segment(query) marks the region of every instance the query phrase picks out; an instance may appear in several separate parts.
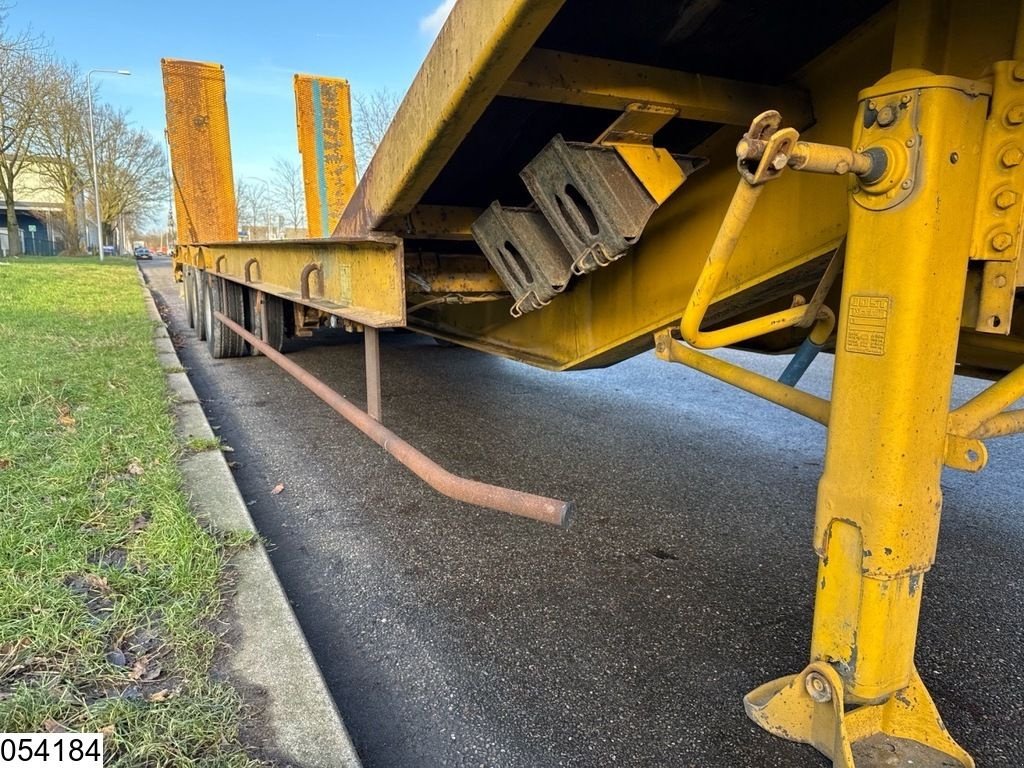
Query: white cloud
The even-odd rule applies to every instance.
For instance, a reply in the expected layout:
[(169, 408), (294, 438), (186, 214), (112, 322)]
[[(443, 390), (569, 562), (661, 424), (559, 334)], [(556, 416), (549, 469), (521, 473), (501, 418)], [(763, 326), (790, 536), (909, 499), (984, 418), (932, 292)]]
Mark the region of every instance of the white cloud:
[(420, 19), (419, 26), (421, 33), (434, 37), (438, 34), (449, 14), (455, 5), (456, 0), (443, 0), (430, 14)]

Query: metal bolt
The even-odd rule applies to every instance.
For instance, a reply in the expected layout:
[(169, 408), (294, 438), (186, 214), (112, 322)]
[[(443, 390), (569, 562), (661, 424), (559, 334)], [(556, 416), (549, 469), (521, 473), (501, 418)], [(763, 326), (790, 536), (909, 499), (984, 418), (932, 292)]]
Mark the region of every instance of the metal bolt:
[(996, 196), (994, 201), (997, 208), (1004, 210), (1011, 208), (1017, 202), (1017, 194), (1015, 191), (1006, 189), (999, 192)]
[(1015, 65), (1012, 74), (1013, 78), (1018, 81), (1024, 81), (1024, 63), (1019, 63)]
[(995, 251), (1002, 252), (1008, 249), (1013, 243), (1013, 238), (1011, 234), (1007, 232), (1000, 232), (993, 236), (990, 242), (990, 244)]
[(909, 147), (913, 147), (916, 142), (914, 138), (909, 138), (905, 141), (905, 145), (909, 148)]
[(1001, 288), (1005, 287), (1007, 283), (1007, 278), (1003, 275), (998, 275), (994, 278), (993, 283), (997, 288)]
[(1019, 147), (1014, 146), (1004, 151), (1001, 157), (1001, 161), (1004, 166), (1008, 168), (1014, 167), (1020, 164), (1024, 159), (1024, 154)]
[(1019, 125), (1024, 123), (1024, 105), (1017, 104), (1009, 108), (1006, 113), (1006, 122), (1011, 125)]
[(1001, 157), (1002, 164), (1008, 168), (1012, 168), (1021, 164), (1021, 161), (1024, 161), (1024, 152), (1021, 151), (1019, 146), (1011, 146)]
[(840, 160), (835, 167), (835, 173), (839, 175), (843, 175), (849, 172), (850, 167), (848, 163), (842, 160)]
[(812, 700), (818, 703), (825, 703), (831, 701), (832, 697), (832, 690), (828, 681), (819, 672), (810, 672), (805, 678), (805, 686), (808, 694)]
[(877, 124), (882, 127), (887, 127), (895, 122), (897, 115), (896, 108), (887, 105), (880, 110), (877, 115)]
[(901, 104), (906, 105), (910, 103), (912, 99), (913, 98), (909, 95), (903, 95), (901, 98)]
[(876, 102), (873, 100), (869, 100), (868, 105), (868, 109), (872, 110), (876, 110)]
[(900, 185), (902, 189), (907, 190), (911, 188), (913, 183), (912, 179), (907, 178)]

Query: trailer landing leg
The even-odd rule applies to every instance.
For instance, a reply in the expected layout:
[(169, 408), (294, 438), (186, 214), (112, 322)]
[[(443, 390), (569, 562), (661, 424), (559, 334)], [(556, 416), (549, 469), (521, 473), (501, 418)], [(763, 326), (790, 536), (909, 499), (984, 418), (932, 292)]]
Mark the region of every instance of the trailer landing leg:
[[(831, 758), (836, 768), (900, 765), (970, 768), (975, 762), (948, 734), (913, 663), (924, 577), (935, 558), (942, 500), (940, 477), (946, 458), (948, 415), (973, 223), (962, 211), (974, 210), (979, 157), (988, 101), (976, 83), (914, 72), (896, 72), (863, 94), (854, 146), (887, 148), (891, 178), (878, 179), (879, 195), (863, 179), (853, 187), (825, 466), (818, 493), (815, 539), (819, 562), (810, 665), (801, 673), (759, 687), (744, 699), (748, 715), (766, 730), (788, 739), (809, 743)], [(897, 125), (870, 120), (869, 105), (897, 105)]]

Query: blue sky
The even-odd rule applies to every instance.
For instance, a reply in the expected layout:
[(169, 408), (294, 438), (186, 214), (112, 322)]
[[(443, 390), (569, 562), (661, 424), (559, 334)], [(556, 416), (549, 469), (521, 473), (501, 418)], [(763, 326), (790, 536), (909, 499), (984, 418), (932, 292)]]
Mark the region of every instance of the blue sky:
[(134, 120), (163, 140), (164, 108), (159, 61), (164, 57), (212, 61), (225, 65), (235, 175), (265, 177), (275, 155), (297, 161), (292, 74), (300, 72), (348, 78), (355, 93), (386, 88), (404, 95), (454, 0), (248, 0), (174, 0), (168, 3), (143, 0), (18, 0), (8, 13), (8, 26), (15, 31), (29, 26), (49, 39), (64, 57), (77, 62), (84, 71), (95, 68), (129, 69), (131, 77), (93, 75), (94, 82), (100, 82), (102, 98), (114, 105), (129, 109)]

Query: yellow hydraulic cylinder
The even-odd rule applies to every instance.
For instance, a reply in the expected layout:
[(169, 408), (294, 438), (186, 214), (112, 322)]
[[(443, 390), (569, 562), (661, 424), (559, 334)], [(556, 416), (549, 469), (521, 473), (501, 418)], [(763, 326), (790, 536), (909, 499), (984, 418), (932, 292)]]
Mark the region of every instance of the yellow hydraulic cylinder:
[(231, 156), (224, 70), (220, 64), (170, 59), (163, 59), (161, 63), (166, 99), (167, 137), (170, 151), (178, 243), (236, 241), (238, 232), (233, 173)]
[[(985, 85), (915, 70), (895, 73), (861, 94), (853, 146), (885, 148), (898, 177), (884, 176), (874, 185), (853, 179), (844, 277), (825, 465), (818, 493), (815, 540), (819, 563), (810, 666), (799, 675), (765, 685), (747, 696), (747, 713), (765, 728), (784, 737), (814, 744), (843, 768), (877, 764), (867, 754), (882, 742), (887, 751), (926, 766), (973, 766), (973, 761), (946, 733), (913, 663), (924, 576), (934, 561), (942, 500), (940, 477), (944, 462), (950, 399), (973, 224), (962, 212), (974, 209), (979, 169), (979, 152), (988, 104)], [(868, 113), (869, 105), (893, 104), (899, 119), (883, 126)]]
[(298, 145), (301, 156), (309, 237), (327, 237), (340, 218), (356, 187), (356, 174), (349, 84), (346, 80), (297, 74), (294, 80)]

